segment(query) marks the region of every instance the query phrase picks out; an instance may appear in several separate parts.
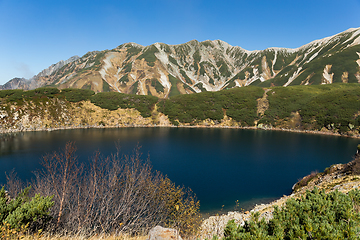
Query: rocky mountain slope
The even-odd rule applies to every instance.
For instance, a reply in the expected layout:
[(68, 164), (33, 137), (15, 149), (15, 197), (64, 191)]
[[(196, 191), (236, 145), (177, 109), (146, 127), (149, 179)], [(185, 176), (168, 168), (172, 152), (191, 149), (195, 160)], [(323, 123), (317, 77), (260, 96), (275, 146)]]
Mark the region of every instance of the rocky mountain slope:
[(360, 28), (348, 30), (330, 37), (314, 41), (296, 49), (278, 48), (270, 48), (260, 51), (248, 51), (239, 47), (230, 45), (220, 40), (199, 42), (195, 40), (179, 45), (169, 45), (162, 43), (156, 43), (146, 47), (133, 43), (123, 44), (112, 50), (89, 52), (80, 58), (76, 56), (53, 65), (29, 80), (12, 79), (4, 85), (0, 89), (32, 89), (43, 86), (55, 86), (59, 88), (74, 88), (89, 89), (99, 92), (113, 91), (143, 95), (151, 95), (164, 98), (180, 94), (187, 94), (206, 91), (218, 91), (224, 89), (252, 85), (256, 85), (265, 87), (274, 86), (329, 84), (337, 82), (351, 83), (360, 82)]

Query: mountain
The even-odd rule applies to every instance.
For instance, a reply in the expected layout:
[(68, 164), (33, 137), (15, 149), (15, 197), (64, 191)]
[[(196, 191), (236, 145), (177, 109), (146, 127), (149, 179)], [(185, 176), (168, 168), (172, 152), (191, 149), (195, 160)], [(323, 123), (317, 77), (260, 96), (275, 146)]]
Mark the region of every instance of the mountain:
[(265, 87), (273, 86), (308, 85), (329, 84), (337, 82), (351, 83), (360, 82), (360, 28), (348, 30), (330, 37), (314, 41), (296, 49), (278, 48), (270, 48), (263, 50), (248, 51), (240, 47), (230, 45), (220, 40), (199, 42), (195, 40), (179, 45), (169, 45), (162, 43), (158, 43), (145, 47), (135, 43), (129, 43), (123, 44), (112, 50), (89, 52), (80, 58), (76, 56), (53, 65), (27, 81), (19, 81), (23, 84), (14, 84), (20, 80), (12, 79), (0, 89), (17, 88), (30, 89), (48, 85), (60, 88), (72, 88), (91, 89), (97, 92), (117, 91), (118, 92), (145, 95), (152, 95), (163, 98), (179, 94), (186, 94), (205, 91), (218, 91), (224, 89), (252, 85)]
[(81, 57), (77, 56), (74, 56), (66, 60), (62, 60), (57, 63), (52, 65), (46, 69), (45, 69), (30, 79), (29, 80), (24, 78), (14, 78), (12, 79), (2, 86), (0, 84), (0, 90), (19, 89), (29, 90), (48, 85), (41, 80), (51, 75), (69, 63), (75, 61)]

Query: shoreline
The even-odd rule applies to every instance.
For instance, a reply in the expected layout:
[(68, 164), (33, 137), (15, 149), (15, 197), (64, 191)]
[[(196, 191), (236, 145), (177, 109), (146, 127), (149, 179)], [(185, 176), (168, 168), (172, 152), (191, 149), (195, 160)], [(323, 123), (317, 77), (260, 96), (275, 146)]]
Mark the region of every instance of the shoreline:
[[(244, 224), (246, 220), (250, 220), (251, 213), (260, 212), (262, 217), (268, 219), (272, 217), (272, 207), (276, 205), (280, 206), (285, 203), (286, 200), (293, 197), (299, 196), (299, 193), (293, 192), (278, 198), (270, 199), (256, 203), (246, 211), (236, 210), (226, 210), (223, 212), (215, 212), (203, 214), (201, 238), (199, 239), (210, 239), (213, 235), (222, 236), (224, 228), (229, 220), (234, 219), (237, 224)], [(5, 142), (6, 140), (6, 135), (17, 134), (27, 132), (49, 132), (61, 130), (84, 129), (104, 129), (127, 128), (193, 128), (222, 129), (234, 129), (276, 131), (312, 134), (334, 136), (360, 139), (360, 135), (349, 135), (330, 132), (309, 130), (303, 130), (280, 128), (271, 127), (267, 128), (262, 128), (254, 126), (245, 127), (217, 125), (196, 125), (192, 126), (188, 125), (183, 125), (179, 126), (162, 124), (163, 125), (149, 124), (123, 124), (125, 125), (111, 126), (92, 125), (84, 126), (67, 126), (52, 128), (48, 128), (28, 129), (30, 128), (20, 129), (15, 128), (6, 130), (0, 129), (0, 138), (5, 135)]]
[(332, 132), (319, 131), (313, 130), (304, 130), (281, 128), (274, 127), (266, 128), (262, 128), (254, 126), (243, 127), (235, 126), (227, 126), (221, 125), (223, 126), (211, 125), (192, 125), (194, 126), (186, 125), (182, 125), (178, 126), (172, 125), (164, 125), (134, 124), (127, 124), (129, 125), (101, 126), (97, 125), (87, 126), (67, 126), (52, 128), (25, 129), (10, 129), (6, 130), (0, 129), (0, 136), (2, 135), (15, 133), (28, 132), (49, 132), (61, 130), (84, 129), (97, 129), (132, 128), (138, 128), (136, 127), (143, 128), (204, 128), (213, 129), (211, 128), (218, 129), (242, 129), (270, 131), (276, 131), (298, 133), (311, 134), (344, 137), (351, 138), (360, 139), (360, 134), (356, 135), (341, 134)]

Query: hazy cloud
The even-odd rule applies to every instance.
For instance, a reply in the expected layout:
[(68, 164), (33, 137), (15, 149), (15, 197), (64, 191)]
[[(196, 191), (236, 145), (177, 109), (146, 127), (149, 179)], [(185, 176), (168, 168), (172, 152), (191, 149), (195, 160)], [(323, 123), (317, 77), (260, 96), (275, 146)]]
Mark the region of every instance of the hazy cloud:
[(19, 76), (23, 77), (28, 79), (34, 76), (35, 75), (28, 65), (25, 63), (20, 62), (22, 63), (17, 63), (17, 65), (15, 67), (19, 74)]

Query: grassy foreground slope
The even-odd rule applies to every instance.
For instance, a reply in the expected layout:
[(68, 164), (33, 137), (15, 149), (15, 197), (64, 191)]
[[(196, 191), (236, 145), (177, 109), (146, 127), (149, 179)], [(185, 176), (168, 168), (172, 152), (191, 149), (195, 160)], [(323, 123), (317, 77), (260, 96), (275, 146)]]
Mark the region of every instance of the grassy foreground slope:
[[(30, 120), (37, 116), (44, 118), (46, 114), (59, 125), (72, 127), (77, 120), (73, 120), (73, 112), (83, 110), (90, 115), (95, 114), (98, 118), (81, 119), (82, 124), (75, 124), (77, 126), (95, 126), (99, 125), (111, 127), (119, 127), (123, 126), (119, 116), (129, 113), (113, 114), (117, 111), (125, 111), (126, 108), (139, 113), (148, 126), (159, 124), (158, 118), (161, 114), (164, 126), (232, 126), (237, 127), (280, 128), (300, 130), (311, 130), (343, 134), (358, 135), (360, 128), (360, 83), (336, 83), (329, 85), (276, 87), (263, 88), (252, 86), (232, 89), (215, 92), (206, 92), (184, 95), (178, 95), (165, 99), (149, 96), (126, 94), (114, 92), (98, 93), (83, 89), (67, 89), (59, 90), (55, 88), (41, 88), (29, 91), (17, 90), (0, 90), (1, 112), (0, 124), (4, 127), (19, 128), (17, 123), (25, 116)], [(140, 119), (134, 115), (131, 119)], [(84, 110), (85, 105), (89, 107)], [(72, 115), (68, 115), (73, 110)], [(130, 119), (127, 123), (131, 123)]]

